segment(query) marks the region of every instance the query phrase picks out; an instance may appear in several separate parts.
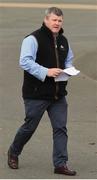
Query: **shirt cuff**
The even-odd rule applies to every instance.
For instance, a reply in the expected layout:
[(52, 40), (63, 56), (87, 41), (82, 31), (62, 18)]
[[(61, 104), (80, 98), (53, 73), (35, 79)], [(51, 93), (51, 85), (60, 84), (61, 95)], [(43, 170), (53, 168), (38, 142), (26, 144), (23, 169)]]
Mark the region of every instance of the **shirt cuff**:
[(40, 79), (43, 83), (44, 82), (46, 77), (48, 73), (48, 68), (43, 67), (43, 71), (42, 69), (40, 75)]

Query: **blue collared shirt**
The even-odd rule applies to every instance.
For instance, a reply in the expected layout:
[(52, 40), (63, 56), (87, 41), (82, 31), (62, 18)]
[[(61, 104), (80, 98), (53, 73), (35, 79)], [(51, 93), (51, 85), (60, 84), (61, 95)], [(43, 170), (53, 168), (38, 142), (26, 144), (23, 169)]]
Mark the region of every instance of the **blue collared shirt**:
[[(19, 64), (20, 62), (21, 69), (22, 67), (24, 71), (25, 70), (37, 78), (42, 81), (44, 81), (46, 77), (48, 72), (48, 68), (45, 67), (40, 65), (36, 62), (35, 63), (36, 59), (36, 56), (38, 47), (38, 43), (35, 37), (31, 35), (27, 37), (23, 40), (21, 48), (20, 59)], [(72, 66), (73, 57), (74, 57), (73, 53), (70, 47), (70, 46), (69, 44), (69, 49), (68, 54), (66, 60), (64, 60), (64, 67), (66, 67), (67, 68)]]

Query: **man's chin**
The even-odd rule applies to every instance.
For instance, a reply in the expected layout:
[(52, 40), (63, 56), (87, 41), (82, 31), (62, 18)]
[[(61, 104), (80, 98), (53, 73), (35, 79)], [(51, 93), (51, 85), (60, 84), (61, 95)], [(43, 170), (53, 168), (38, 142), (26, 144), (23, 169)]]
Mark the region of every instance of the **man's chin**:
[(60, 31), (59, 30), (57, 31), (53, 31), (54, 34), (56, 34)]

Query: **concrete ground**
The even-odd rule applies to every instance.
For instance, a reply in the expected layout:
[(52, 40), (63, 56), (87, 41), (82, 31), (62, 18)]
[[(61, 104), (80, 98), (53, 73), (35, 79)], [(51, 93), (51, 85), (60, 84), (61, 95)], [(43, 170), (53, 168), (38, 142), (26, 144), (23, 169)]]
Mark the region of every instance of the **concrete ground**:
[[(0, 178), (3, 179), (68, 179), (72, 178), (62, 175), (56, 175), (53, 173), (52, 154), (52, 131), (49, 119), (46, 113), (44, 115), (37, 130), (31, 139), (25, 147), (20, 159), (20, 170), (12, 170), (7, 167), (7, 151), (19, 126), (23, 123), (24, 113), (24, 108), (21, 95), (21, 91), (23, 76), (23, 72), (18, 65), (21, 43), (24, 37), (25, 36), (40, 26), (43, 20), (44, 14), (44, 8), (18, 8), (6, 7), (4, 8), (0, 7)], [(97, 179), (97, 61), (97, 9), (96, 0), (74, 0), (72, 3), (72, 0), (49, 0), (49, 3), (70, 3), (87, 5), (95, 5), (95, 8), (85, 9), (63, 9), (64, 15), (64, 34), (67, 36), (75, 55), (74, 65), (81, 71), (80, 75), (70, 78), (68, 85), (68, 95), (67, 97), (69, 106), (68, 123), (68, 133), (69, 139), (68, 143), (69, 161), (69, 165), (77, 171), (77, 175), (73, 178), (77, 179)], [(48, 0), (21, 0), (21, 2), (43, 3), (48, 3)], [(11, 0), (0, 0), (0, 2), (6, 3), (14, 2)], [(20, 2), (19, 0), (14, 0), (16, 3)]]

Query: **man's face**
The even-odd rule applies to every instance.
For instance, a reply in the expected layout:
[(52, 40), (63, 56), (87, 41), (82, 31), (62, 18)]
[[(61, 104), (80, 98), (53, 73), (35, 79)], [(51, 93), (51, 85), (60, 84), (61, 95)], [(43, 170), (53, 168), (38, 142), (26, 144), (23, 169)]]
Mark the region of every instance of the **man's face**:
[(62, 26), (63, 22), (63, 16), (58, 16), (52, 13), (51, 14), (45, 17), (44, 21), (47, 27), (54, 33), (58, 33), (60, 30)]

